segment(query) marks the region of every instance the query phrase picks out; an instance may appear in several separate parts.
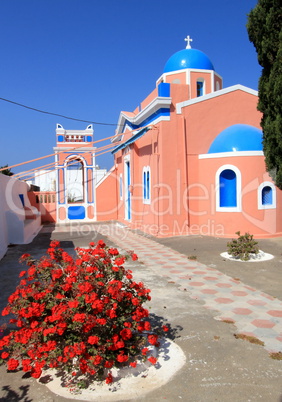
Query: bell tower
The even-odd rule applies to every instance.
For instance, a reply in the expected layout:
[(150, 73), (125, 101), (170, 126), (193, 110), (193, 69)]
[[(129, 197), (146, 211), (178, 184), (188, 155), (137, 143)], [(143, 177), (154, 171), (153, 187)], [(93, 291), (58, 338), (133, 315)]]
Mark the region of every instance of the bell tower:
[(94, 173), (95, 165), (95, 147), (93, 147), (93, 125), (87, 126), (85, 130), (65, 130), (61, 124), (57, 124), (56, 129), (56, 147), (54, 147), (55, 157), (57, 172), (57, 223), (78, 222), (87, 222), (95, 220), (95, 177)]

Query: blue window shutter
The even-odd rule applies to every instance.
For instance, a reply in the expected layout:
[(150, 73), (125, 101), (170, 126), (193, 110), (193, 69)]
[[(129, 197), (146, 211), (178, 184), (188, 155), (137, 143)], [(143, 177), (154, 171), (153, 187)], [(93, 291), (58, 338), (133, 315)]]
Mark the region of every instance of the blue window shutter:
[(146, 192), (147, 198), (149, 201), (150, 197), (150, 173), (151, 172), (147, 171), (146, 178)]
[(146, 179), (146, 171), (144, 171), (143, 174), (143, 198), (144, 200), (147, 198), (147, 194)]
[(233, 170), (229, 169), (225, 169), (227, 170), (222, 171), (220, 175), (220, 207), (236, 207), (237, 205), (237, 179), (236, 174)]
[(272, 205), (273, 203), (273, 199), (272, 188), (269, 186), (264, 186), (262, 190), (262, 205)]

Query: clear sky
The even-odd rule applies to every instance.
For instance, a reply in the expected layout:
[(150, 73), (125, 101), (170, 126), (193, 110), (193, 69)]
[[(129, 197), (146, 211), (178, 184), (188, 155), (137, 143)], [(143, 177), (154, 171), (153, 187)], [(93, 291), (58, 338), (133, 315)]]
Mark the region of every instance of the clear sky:
[[(249, 41), (246, 28), (247, 14), (258, 4), (256, 0), (97, 0), (0, 0), (0, 46), (1, 52), (0, 75), (0, 97), (38, 109), (79, 119), (109, 124), (94, 124), (94, 135), (96, 140), (114, 135), (120, 111), (133, 111), (138, 105), (155, 87), (156, 80), (161, 76), (165, 64), (169, 57), (186, 46), (185, 38), (188, 34), (193, 38), (192, 47), (205, 52), (211, 60), (217, 73), (222, 76), (224, 88), (238, 83), (256, 90), (261, 72), (254, 47)], [(52, 153), (55, 142), (56, 123), (62, 124), (65, 129), (85, 129), (88, 124), (40, 113), (0, 100), (0, 165), (12, 165)], [(101, 168), (111, 168), (113, 159), (112, 154), (99, 157), (97, 161)], [(27, 165), (11, 171), (18, 172), (35, 166)], [(38, 166), (53, 161), (43, 160)]]

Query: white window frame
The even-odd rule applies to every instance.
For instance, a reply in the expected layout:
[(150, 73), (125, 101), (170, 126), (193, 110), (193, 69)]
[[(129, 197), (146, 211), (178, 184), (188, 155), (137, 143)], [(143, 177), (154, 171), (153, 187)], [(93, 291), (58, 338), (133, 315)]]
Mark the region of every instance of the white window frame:
[[(276, 207), (276, 189), (275, 185), (272, 182), (266, 181), (262, 183), (261, 183), (258, 188), (258, 209), (260, 210), (271, 209), (275, 209)], [(268, 186), (272, 189), (272, 204), (262, 204), (262, 191), (264, 187), (265, 187)]]
[(123, 194), (124, 190), (123, 177), (122, 173), (120, 173), (119, 178), (119, 186), (120, 200), (124, 199), (123, 198)]
[[(216, 211), (221, 212), (241, 212), (242, 210), (242, 181), (241, 172), (236, 166), (227, 164), (222, 166), (217, 170), (215, 177), (216, 188), (215, 186), (216, 193)], [(225, 170), (231, 170), (235, 172), (236, 176), (236, 200), (237, 206), (235, 207), (220, 207), (220, 174)]]

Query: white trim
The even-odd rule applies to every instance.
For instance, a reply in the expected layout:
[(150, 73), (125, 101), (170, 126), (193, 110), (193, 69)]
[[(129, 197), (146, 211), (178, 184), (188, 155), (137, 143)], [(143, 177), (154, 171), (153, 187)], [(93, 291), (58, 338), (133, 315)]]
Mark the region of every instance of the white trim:
[[(93, 152), (98, 148), (96, 147), (81, 147), (81, 149), (79, 145), (76, 147), (63, 147), (65, 146), (59, 147), (53, 147), (53, 149), (56, 153), (57, 151), (62, 152), (66, 151), (67, 152), (71, 151), (75, 152), (88, 151), (93, 151)], [(74, 143), (77, 144), (81, 144), (79, 143)]]
[[(276, 209), (276, 189), (275, 185), (272, 182), (266, 181), (259, 185), (257, 193), (258, 199), (258, 208), (259, 210), (272, 209)], [(264, 187), (265, 187), (268, 186), (272, 189), (272, 204), (262, 204), (262, 191)]]
[(221, 79), (223, 78), (217, 73), (213, 70), (201, 69), (196, 69), (188, 68), (186, 69), (182, 69), (169, 72), (165, 73), (162, 74), (156, 82), (156, 86), (157, 85), (161, 82), (166, 82), (165, 79), (168, 76), (181, 73), (186, 72), (186, 84), (190, 85), (190, 78), (191, 72), (207, 73), (211, 73), (214, 74)]
[(95, 187), (98, 188), (111, 174), (111, 173), (115, 171), (115, 166), (113, 166), (99, 181), (96, 185)]
[(176, 111), (177, 115), (182, 113), (182, 108), (203, 101), (207, 100), (233, 92), (240, 90), (255, 96), (258, 96), (258, 92), (252, 89), (239, 84), (219, 90), (200, 97), (193, 98), (193, 99), (181, 102), (176, 104)]
[[(216, 187), (215, 185), (216, 195), (216, 211), (219, 212), (241, 212), (242, 210), (242, 197), (241, 192), (242, 182), (241, 173), (239, 169), (235, 166), (233, 165), (228, 164), (221, 166), (217, 171), (215, 177), (215, 181)], [(235, 207), (220, 207), (220, 184), (219, 180), (221, 172), (225, 170), (226, 170), (229, 169), (235, 172), (236, 176), (236, 196), (237, 206)]]
[(226, 152), (216, 153), (204, 154), (200, 154), (198, 155), (198, 159), (211, 159), (216, 158), (233, 157), (252, 156), (264, 156), (264, 155), (263, 151), (237, 151), (233, 152)]
[(119, 178), (119, 193), (120, 197), (119, 197), (121, 201), (123, 198), (123, 177), (122, 173), (120, 173)]
[[(130, 209), (131, 209), (131, 204), (132, 199), (130, 194), (128, 198), (128, 194), (130, 191), (129, 186), (131, 186), (132, 179), (131, 174), (131, 169), (130, 154), (128, 154), (123, 157), (124, 162), (124, 186), (123, 190), (124, 194), (124, 219), (127, 221), (131, 221), (131, 210), (130, 210), (128, 208), (128, 200), (130, 197)], [(130, 184), (128, 187), (128, 170), (127, 165), (129, 162), (129, 170)], [(129, 216), (130, 214), (130, 218)]]
[[(123, 112), (120, 113), (120, 118), (119, 116), (117, 135), (110, 141), (115, 142), (118, 138), (122, 132), (121, 131), (123, 128), (124, 123), (127, 119), (131, 124), (138, 125), (148, 118), (155, 112), (161, 108), (165, 108), (169, 109), (170, 106), (172, 102), (172, 98), (170, 97), (157, 97), (152, 101), (143, 109), (135, 116), (128, 116)], [(157, 119), (150, 123), (153, 124), (155, 123)], [(167, 116), (163, 116), (166, 118), (167, 120)], [(158, 118), (158, 120), (160, 119), (162, 118)]]

